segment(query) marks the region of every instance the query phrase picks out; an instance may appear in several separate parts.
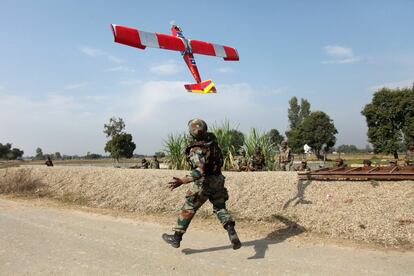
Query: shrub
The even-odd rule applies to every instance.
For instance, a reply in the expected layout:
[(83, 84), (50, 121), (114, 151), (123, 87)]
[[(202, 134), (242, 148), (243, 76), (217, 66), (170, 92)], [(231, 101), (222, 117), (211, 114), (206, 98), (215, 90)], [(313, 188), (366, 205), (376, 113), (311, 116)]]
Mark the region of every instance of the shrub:
[(35, 193), (44, 195), (45, 191), (44, 190), (45, 185), (38, 179), (32, 175), (31, 169), (24, 168), (20, 169), (11, 171), (6, 169), (4, 175), (0, 175), (0, 194), (16, 194)]

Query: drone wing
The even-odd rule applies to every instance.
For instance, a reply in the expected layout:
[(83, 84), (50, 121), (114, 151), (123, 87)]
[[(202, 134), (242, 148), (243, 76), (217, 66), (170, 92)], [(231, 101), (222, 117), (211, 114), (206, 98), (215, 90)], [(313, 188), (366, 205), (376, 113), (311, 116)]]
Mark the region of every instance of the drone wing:
[(192, 52), (198, 54), (213, 56), (221, 57), (225, 59), (223, 60), (230, 61), (238, 61), (239, 57), (238, 53), (236, 49), (232, 47), (220, 45), (212, 43), (196, 40), (190, 40), (190, 44)]
[(181, 39), (170, 35), (146, 32), (140, 30), (118, 25), (111, 24), (111, 26), (114, 37), (115, 42), (138, 48), (143, 49), (150, 47), (170, 50), (177, 51), (185, 51), (186, 47)]

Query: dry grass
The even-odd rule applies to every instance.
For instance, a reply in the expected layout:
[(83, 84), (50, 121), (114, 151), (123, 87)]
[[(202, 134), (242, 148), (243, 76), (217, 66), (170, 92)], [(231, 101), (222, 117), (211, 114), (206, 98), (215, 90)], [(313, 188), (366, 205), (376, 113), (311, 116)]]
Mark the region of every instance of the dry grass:
[[(335, 238), (343, 238), (391, 246), (414, 247), (414, 181), (386, 182), (377, 181), (374, 186), (371, 182), (340, 182), (298, 181), (295, 172), (225, 172), (226, 183), (230, 196), (228, 207), (237, 221), (247, 221), (252, 224), (273, 223), (284, 219), (295, 224), (295, 228), (305, 229), (310, 232), (319, 233)], [(108, 168), (74, 167), (38, 167), (32, 169), (30, 176), (47, 184), (46, 190), (50, 196), (69, 202), (91, 206), (125, 210), (139, 214), (154, 214), (173, 215), (177, 213), (182, 204), (186, 188), (184, 185), (173, 192), (169, 191), (166, 183), (174, 176), (182, 176), (189, 172), (162, 170), (135, 170)], [(207, 203), (200, 210), (197, 219), (213, 216), (211, 204)], [(18, 176), (23, 168), (11, 168), (8, 173), (12, 171)], [(4, 170), (0, 170), (0, 181), (3, 181)]]
[(33, 194), (44, 195), (44, 193), (46, 186), (41, 182), (39, 178), (33, 176), (32, 169), (26, 168), (20, 169), (8, 169), (0, 170), (0, 194)]

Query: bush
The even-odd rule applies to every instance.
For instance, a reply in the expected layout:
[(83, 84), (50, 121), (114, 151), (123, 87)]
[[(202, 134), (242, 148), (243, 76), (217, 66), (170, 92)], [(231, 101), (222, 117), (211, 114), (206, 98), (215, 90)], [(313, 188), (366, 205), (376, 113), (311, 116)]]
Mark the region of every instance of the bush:
[(170, 134), (164, 142), (165, 150), (167, 154), (167, 160), (170, 169), (174, 169), (179, 170), (189, 169), (189, 165), (188, 165), (184, 151), (185, 151), (187, 144), (187, 138), (186, 134)]
[(0, 194), (18, 194), (35, 193), (44, 195), (44, 189), (45, 185), (38, 179), (32, 175), (31, 169), (24, 168), (22, 169), (13, 170), (11, 171), (6, 169), (4, 172), (0, 172), (4, 175), (0, 175)]

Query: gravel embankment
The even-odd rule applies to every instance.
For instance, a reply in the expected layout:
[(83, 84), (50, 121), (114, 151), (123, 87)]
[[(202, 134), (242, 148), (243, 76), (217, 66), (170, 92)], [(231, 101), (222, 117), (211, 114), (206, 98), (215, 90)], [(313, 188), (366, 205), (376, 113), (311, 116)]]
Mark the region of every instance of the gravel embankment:
[[(388, 246), (414, 247), (414, 181), (385, 182), (346, 182), (298, 181), (295, 172), (250, 172), (246, 173), (226, 172), (226, 185), (230, 195), (228, 208), (236, 218), (257, 222), (274, 222), (281, 216), (297, 223), (312, 232), (326, 234), (332, 237), (379, 243)], [(77, 201), (95, 207), (113, 208), (148, 214), (176, 214), (182, 204), (186, 186), (181, 187), (172, 192), (167, 187), (167, 182), (174, 176), (183, 176), (187, 172), (164, 170), (141, 170), (82, 167), (34, 167), (32, 168), (14, 168), (0, 171), (0, 185), (21, 174), (28, 174), (32, 178), (45, 184), (45, 192), (55, 198)], [(211, 206), (208, 202), (199, 212), (211, 214)]]

